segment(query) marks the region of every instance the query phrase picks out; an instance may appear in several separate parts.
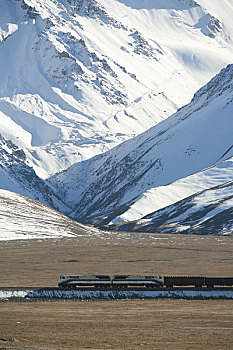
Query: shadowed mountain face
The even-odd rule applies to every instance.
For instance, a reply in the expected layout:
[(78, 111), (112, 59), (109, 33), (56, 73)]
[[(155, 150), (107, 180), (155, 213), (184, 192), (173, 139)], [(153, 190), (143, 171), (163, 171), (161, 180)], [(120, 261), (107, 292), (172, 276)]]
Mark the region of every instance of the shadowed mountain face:
[(161, 233), (175, 233), (198, 234), (233, 234), (233, 182), (231, 182), (215, 187), (194, 195), (156, 212), (150, 214), (135, 222), (121, 223), (109, 226), (109, 228), (118, 231), (152, 232)]
[(44, 180), (37, 176), (35, 172), (27, 160), (26, 153), (12, 142), (12, 141), (5, 139), (0, 133), (0, 177), (1, 189), (12, 191), (17, 193), (23, 195), (33, 198), (41, 202), (65, 213), (67, 213), (70, 209), (64, 204), (59, 196), (53, 188), (48, 184)]

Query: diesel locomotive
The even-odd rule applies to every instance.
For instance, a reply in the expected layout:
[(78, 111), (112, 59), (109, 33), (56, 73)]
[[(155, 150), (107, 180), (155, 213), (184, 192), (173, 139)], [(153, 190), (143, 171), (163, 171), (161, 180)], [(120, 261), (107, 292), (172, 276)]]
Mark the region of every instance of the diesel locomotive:
[(67, 288), (73, 289), (77, 287), (83, 287), (108, 288), (126, 288), (135, 287), (152, 288), (193, 287), (200, 288), (205, 287), (210, 288), (226, 286), (233, 287), (233, 277), (215, 277), (193, 276), (174, 276), (152, 275), (116, 275), (112, 276), (106, 275), (60, 275), (58, 283), (59, 288)]

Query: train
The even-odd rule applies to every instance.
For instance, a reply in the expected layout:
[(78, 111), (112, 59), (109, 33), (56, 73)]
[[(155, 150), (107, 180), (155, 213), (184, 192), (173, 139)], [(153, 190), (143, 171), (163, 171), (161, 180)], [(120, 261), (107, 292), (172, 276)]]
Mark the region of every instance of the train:
[(138, 287), (145, 287), (149, 288), (156, 287), (161, 287), (164, 283), (164, 279), (162, 275), (152, 276), (153, 275), (148, 276), (128, 275), (116, 275), (112, 276), (106, 275), (80, 275), (76, 276), (72, 275), (64, 276), (64, 275), (59, 277), (58, 287), (68, 288), (85, 287), (108, 288), (115, 288)]
[(233, 277), (216, 277), (194, 276), (165, 276), (161, 275), (112, 275), (114, 276), (106, 275), (62, 275), (59, 277), (58, 286), (60, 288), (70, 289), (74, 289), (78, 287), (93, 287), (98, 289), (117, 288), (115, 289), (122, 288), (121, 289), (133, 287), (152, 288), (162, 288), (185, 287), (191, 287), (200, 288), (204, 287), (208, 288), (221, 287), (233, 287)]

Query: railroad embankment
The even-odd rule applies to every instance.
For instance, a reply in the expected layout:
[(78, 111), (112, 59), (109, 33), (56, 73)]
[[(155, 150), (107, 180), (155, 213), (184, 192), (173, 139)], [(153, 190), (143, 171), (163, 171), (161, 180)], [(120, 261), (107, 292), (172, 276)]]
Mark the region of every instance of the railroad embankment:
[(110, 300), (133, 299), (157, 299), (161, 298), (178, 299), (233, 299), (233, 288), (198, 289), (186, 288), (183, 289), (179, 288), (175, 288), (167, 290), (95, 290), (86, 290), (88, 289), (70, 290), (48, 289), (11, 289), (4, 289), (0, 290), (0, 301), (17, 301), (28, 300), (28, 301), (37, 299), (40, 300), (70, 300), (74, 299), (81, 300)]

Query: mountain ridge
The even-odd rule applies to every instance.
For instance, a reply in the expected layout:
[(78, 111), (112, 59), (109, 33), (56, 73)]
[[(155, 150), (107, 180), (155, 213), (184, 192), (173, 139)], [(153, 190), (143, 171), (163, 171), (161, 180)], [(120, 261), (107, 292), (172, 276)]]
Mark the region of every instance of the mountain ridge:
[[(142, 193), (158, 186), (163, 186), (196, 173), (213, 166), (219, 162), (233, 155), (231, 134), (230, 134), (232, 104), (232, 90), (233, 64), (224, 69), (205, 86), (198, 91), (191, 102), (169, 118), (143, 134), (138, 136), (132, 140), (125, 142), (101, 156), (98, 156), (87, 162), (87, 171), (84, 167), (85, 176), (89, 176), (91, 186), (85, 190), (85, 183), (78, 179), (70, 184), (69, 179), (75, 179), (75, 174), (80, 177), (82, 164), (78, 164), (51, 179), (52, 183), (57, 178), (60, 184), (59, 190), (62, 191), (63, 185), (67, 194), (66, 198), (69, 199), (69, 188), (71, 188), (70, 197), (80, 198), (78, 202), (72, 202), (78, 209), (72, 213), (77, 220), (91, 220), (97, 222), (105, 217), (105, 223), (111, 222), (114, 218), (109, 214), (119, 210), (124, 212), (124, 220), (128, 221), (125, 212)], [(232, 175), (229, 173), (219, 181), (224, 181)], [(80, 183), (81, 191), (77, 187), (76, 183)], [(77, 191), (74, 196), (75, 186)], [(207, 185), (211, 187), (211, 181)], [(191, 190), (195, 193), (195, 188)], [(181, 192), (181, 197), (185, 195)]]
[[(136, 10), (130, 1), (106, 0), (85, 1), (25, 0), (14, 1), (6, 0), (0, 9), (4, 14), (0, 22), (1, 54), (1, 67), (0, 104), (1, 118), (4, 122), (0, 124), (2, 135), (24, 149), (28, 160), (38, 175), (44, 179), (74, 164), (102, 153), (122, 142), (148, 129), (169, 116), (183, 105), (188, 103), (195, 92), (224, 66), (232, 61), (232, 42), (227, 10), (230, 5), (225, 1), (226, 10), (222, 12), (219, 21), (224, 23), (224, 27), (212, 24), (213, 35), (208, 35), (208, 20), (215, 17), (216, 6), (215, 1), (211, 6), (214, 10), (212, 15), (207, 1), (195, 2), (172, 0), (165, 7), (163, 2), (139, 1)], [(6, 124), (12, 125), (6, 128)]]

